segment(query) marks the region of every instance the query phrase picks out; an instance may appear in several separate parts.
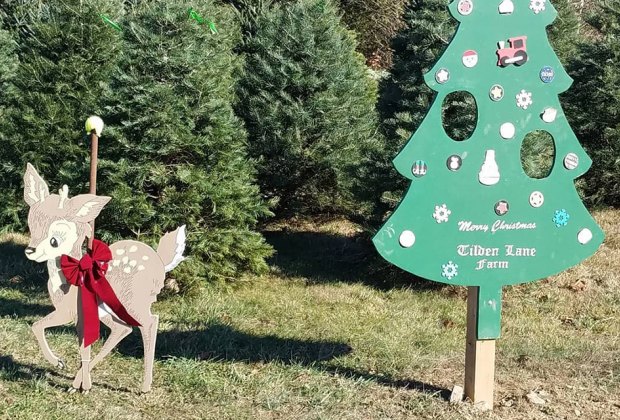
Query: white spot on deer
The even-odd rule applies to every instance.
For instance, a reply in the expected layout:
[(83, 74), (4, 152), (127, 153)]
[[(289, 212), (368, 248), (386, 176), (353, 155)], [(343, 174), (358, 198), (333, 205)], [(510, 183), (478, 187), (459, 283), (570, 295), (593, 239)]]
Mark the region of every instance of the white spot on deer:
[(127, 264), (129, 260), (129, 259), (126, 255), (124, 258), (123, 256), (122, 262), (123, 264)]
[(134, 245), (129, 248), (129, 252), (132, 253), (137, 251), (137, 246)]
[(137, 268), (138, 271), (142, 271), (146, 269), (145, 268), (143, 265), (139, 265)]
[(137, 265), (137, 261), (133, 260), (132, 259), (129, 263), (129, 264), (131, 267), (135, 267)]
[(119, 256), (124, 254), (125, 252), (125, 250), (123, 249), (117, 249), (116, 252), (117, 256), (118, 254)]
[(120, 260), (113, 260), (112, 264), (114, 267), (118, 267), (120, 264)]
[(130, 273), (131, 271), (131, 267), (127, 267), (122, 270), (126, 273)]
[(145, 255), (145, 256), (142, 257), (143, 262), (144, 261), (148, 261), (149, 259), (149, 257)]

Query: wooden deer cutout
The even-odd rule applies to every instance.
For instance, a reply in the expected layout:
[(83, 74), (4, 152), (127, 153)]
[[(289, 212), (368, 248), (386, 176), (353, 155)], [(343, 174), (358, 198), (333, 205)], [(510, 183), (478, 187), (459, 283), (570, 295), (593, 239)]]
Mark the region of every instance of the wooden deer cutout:
[[(133, 330), (103, 302), (98, 305), (99, 319), (112, 330), (101, 350), (91, 362), (90, 346), (84, 346), (84, 329), (80, 314), (80, 288), (69, 284), (60, 267), (61, 256), (66, 255), (78, 259), (82, 258), (85, 239), (92, 236), (91, 223), (111, 198), (87, 194), (69, 198), (66, 184), (57, 194), (50, 194), (48, 186), (32, 165), (28, 164), (24, 179), (24, 199), (30, 207), (28, 221), (31, 239), (25, 252), (28, 259), (38, 262), (46, 262), (49, 274), (48, 291), (55, 310), (47, 316), (33, 324), (32, 329), (45, 358), (57, 368), (64, 368), (64, 362), (52, 352), (45, 338), (45, 329), (76, 322), (82, 363), (69, 390), (88, 392), (91, 387), (90, 371), (124, 338)], [(183, 254), (185, 247), (185, 225), (163, 236), (156, 251), (144, 243), (129, 240), (117, 242), (110, 246), (112, 258), (105, 276), (118, 299), (132, 318), (139, 322), (144, 348), (144, 371), (142, 391), (147, 392), (151, 389), (155, 346), (158, 326), (158, 316), (151, 313), (151, 308), (164, 284), (165, 273), (173, 269), (184, 260)]]

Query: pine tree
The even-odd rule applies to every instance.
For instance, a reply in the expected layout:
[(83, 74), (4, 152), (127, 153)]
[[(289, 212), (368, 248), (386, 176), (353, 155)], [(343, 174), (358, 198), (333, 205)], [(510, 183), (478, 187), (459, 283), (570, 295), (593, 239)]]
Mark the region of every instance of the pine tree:
[[(3, 29), (4, 25), (2, 20), (0, 17), (0, 120), (4, 119), (6, 110), (7, 102), (13, 93), (12, 91), (14, 88), (12, 81), (18, 64), (16, 52), (17, 45), (13, 39), (10, 32)], [(1, 132), (0, 137), (1, 139), (2, 133)]]
[[(127, 236), (144, 235), (148, 238), (157, 238), (165, 231), (186, 223), (188, 227), (191, 261), (179, 267), (186, 282), (206, 275), (209, 279), (232, 278), (245, 269), (260, 271), (266, 268), (265, 259), (272, 250), (254, 229), (258, 218), (270, 214), (260, 198), (258, 188), (254, 183), (254, 163), (247, 158), (245, 133), (233, 111), (235, 76), (239, 72), (240, 60), (233, 50), (241, 35), (229, 8), (215, 5), (212, 1), (158, 0), (133, 4), (122, 22), (125, 49), (118, 73), (113, 80), (113, 99), (107, 102), (108, 139), (101, 151), (101, 190), (114, 197), (100, 223), (112, 234)], [(213, 33), (197, 16), (216, 23), (217, 33)], [(191, 7), (195, 11), (194, 20), (187, 13)]]
[(567, 112), (588, 153), (592, 155), (594, 162), (593, 168), (586, 176), (586, 194), (591, 203), (620, 206), (620, 127), (618, 123), (620, 112), (620, 92), (617, 87), (620, 83), (620, 72), (617, 65), (620, 60), (620, 48), (618, 41), (620, 34), (620, 8), (616, 3), (607, 1), (596, 6), (589, 17), (588, 22), (596, 32), (594, 40), (587, 39), (581, 45), (568, 71), (575, 81), (573, 88), (566, 94), (566, 102), (570, 105)]
[(390, 68), (392, 61), (391, 40), (404, 25), (403, 14), (409, 0), (340, 0), (340, 7), (343, 12), (343, 21), (358, 34), (359, 45), (358, 50), (364, 54), (369, 64), (375, 68)]
[(337, 10), (331, 1), (303, 0), (287, 7), (274, 7), (259, 18), (256, 34), (249, 39), (245, 47), (247, 52), (245, 76), (240, 85), (240, 100), (236, 109), (245, 121), (250, 137), (250, 153), (259, 160), (259, 178), (263, 193), (269, 200), (278, 201), (278, 213), (354, 212), (362, 205), (355, 201), (354, 195), (367, 151), (377, 147), (377, 120), (375, 115), (376, 83), (370, 78), (362, 56), (355, 51), (356, 44), (351, 33), (344, 28), (339, 19)]
[(123, 0), (65, 0), (58, 2), (14, 0), (0, 3), (0, 16), (16, 42), (16, 50), (19, 60), (11, 81), (15, 89), (3, 93), (6, 106), (0, 124), (0, 177), (3, 181), (0, 190), (0, 199), (4, 204), (0, 213), (0, 225), (3, 229), (26, 230), (26, 206), (22, 198), (22, 176), (27, 161), (35, 165), (52, 185), (70, 184), (74, 192), (86, 190), (88, 146), (83, 139), (84, 121), (87, 116), (102, 111), (100, 98), (108, 92), (110, 75), (116, 70), (121, 48), (120, 35), (101, 21), (100, 14), (112, 15), (123, 8)]

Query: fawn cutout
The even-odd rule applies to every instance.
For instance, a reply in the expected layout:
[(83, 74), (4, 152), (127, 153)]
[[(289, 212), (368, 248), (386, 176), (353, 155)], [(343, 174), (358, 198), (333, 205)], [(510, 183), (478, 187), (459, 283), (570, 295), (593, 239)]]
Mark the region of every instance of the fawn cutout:
[[(83, 327), (80, 300), (80, 289), (69, 284), (60, 269), (60, 258), (64, 254), (79, 260), (82, 256), (85, 239), (93, 234), (89, 223), (97, 217), (110, 198), (91, 194), (83, 194), (69, 198), (66, 184), (57, 194), (50, 194), (48, 186), (32, 165), (28, 164), (24, 179), (24, 199), (30, 207), (28, 222), (31, 238), (25, 252), (28, 259), (38, 262), (46, 262), (49, 274), (48, 291), (55, 310), (42, 319), (33, 324), (32, 329), (45, 358), (56, 367), (64, 368), (64, 362), (52, 352), (45, 337), (45, 329), (76, 322), (82, 362), (69, 391), (81, 390), (87, 392), (92, 387), (90, 371), (110, 353), (122, 339), (131, 333), (132, 328), (120, 319), (107, 305), (100, 303), (98, 308), (100, 320), (112, 330), (96, 357), (91, 361), (90, 346), (83, 347)], [(142, 242), (127, 240), (110, 245), (112, 256), (106, 277), (118, 299), (130, 315), (139, 322), (144, 348), (144, 371), (142, 391), (147, 392), (151, 389), (155, 346), (158, 326), (158, 316), (151, 313), (151, 307), (164, 285), (165, 273), (173, 269), (184, 260), (183, 253), (185, 249), (185, 225), (162, 236), (156, 251)]]

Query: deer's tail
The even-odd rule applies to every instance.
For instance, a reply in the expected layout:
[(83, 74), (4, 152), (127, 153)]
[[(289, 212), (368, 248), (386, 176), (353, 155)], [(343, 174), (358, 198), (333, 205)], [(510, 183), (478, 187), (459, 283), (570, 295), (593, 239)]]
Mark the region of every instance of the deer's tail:
[(177, 267), (181, 262), (185, 260), (183, 253), (185, 251), (186, 233), (186, 226), (184, 225), (172, 232), (166, 233), (160, 240), (156, 251), (163, 261), (165, 265), (165, 271), (168, 272)]

